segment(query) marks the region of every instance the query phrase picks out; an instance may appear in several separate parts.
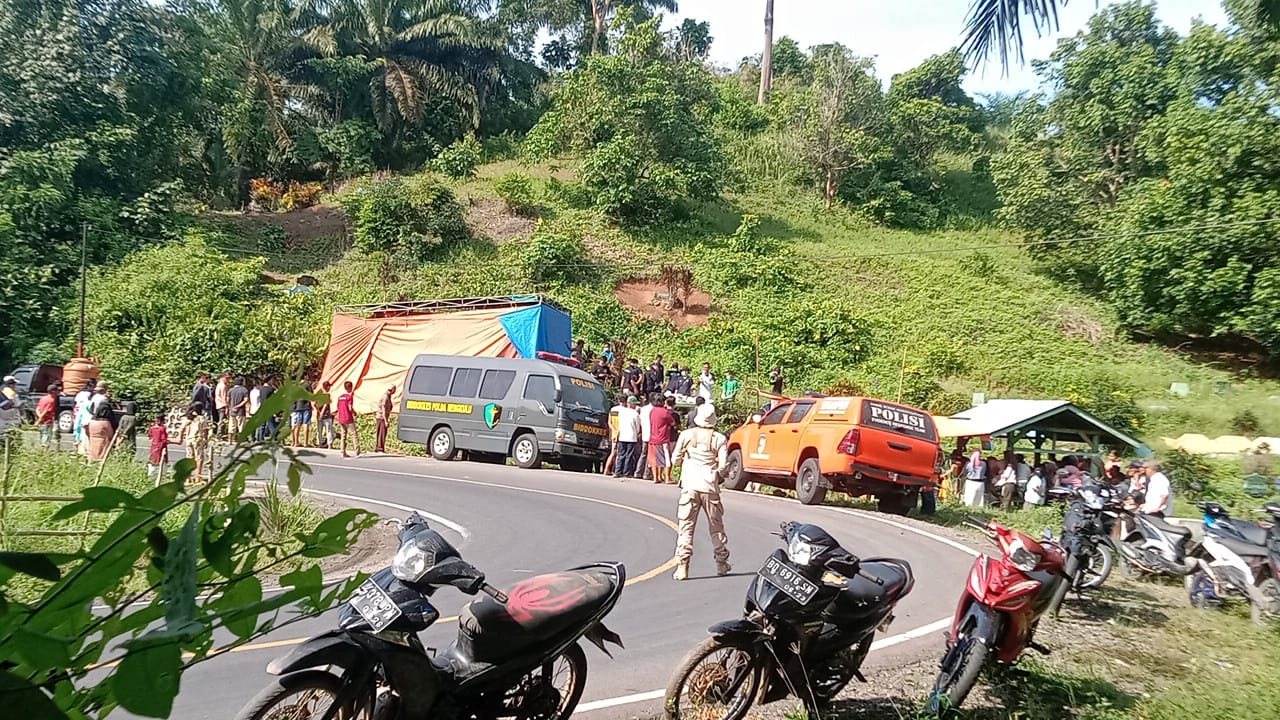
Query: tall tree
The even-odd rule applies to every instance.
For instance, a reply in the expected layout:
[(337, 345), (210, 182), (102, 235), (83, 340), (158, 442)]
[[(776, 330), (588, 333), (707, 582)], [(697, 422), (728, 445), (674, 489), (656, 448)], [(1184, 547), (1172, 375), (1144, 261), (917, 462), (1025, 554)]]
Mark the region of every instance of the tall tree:
[(814, 79), (801, 118), (807, 158), (822, 185), (825, 204), (828, 209), (832, 207), (844, 174), (850, 170), (871, 163), (876, 156), (884, 152), (884, 145), (878, 134), (885, 121), (885, 105), (879, 82), (874, 75), (874, 63), (869, 59), (854, 56), (845, 46), (828, 46), (815, 57)]
[(358, 56), (375, 64), (368, 80), (368, 97), (375, 119), (385, 134), (420, 125), (430, 101), (438, 97), (449, 101), (461, 111), (467, 124), (474, 127), (479, 121), (479, 98), (476, 88), (467, 78), (470, 53), (503, 49), (500, 40), (482, 31), (476, 17), (467, 13), (461, 3), (445, 0), (337, 0), (331, 11), (330, 23), (317, 36), (316, 45), (328, 55)]
[[(1058, 8), (1067, 4), (1068, 0), (972, 0), (966, 22), (965, 35), (962, 46), (968, 59), (986, 60), (993, 48), (997, 50), (1001, 65), (1007, 70), (1011, 54), (1020, 64), (1024, 62), (1022, 21), (1025, 17), (1038, 35), (1059, 29)], [(1280, 25), (1280, 0), (1228, 0), (1229, 5), (1240, 6), (1252, 16), (1250, 20), (1273, 26)]]
[(772, 81), (773, 40), (774, 20), (774, 0), (766, 0), (764, 24), (765, 36), (762, 56), (760, 85), (757, 101), (759, 105), (765, 104)]

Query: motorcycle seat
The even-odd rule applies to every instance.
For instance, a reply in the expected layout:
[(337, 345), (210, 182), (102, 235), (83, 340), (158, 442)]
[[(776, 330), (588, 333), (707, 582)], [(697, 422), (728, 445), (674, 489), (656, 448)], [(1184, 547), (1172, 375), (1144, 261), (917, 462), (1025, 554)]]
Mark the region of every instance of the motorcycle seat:
[(1243, 542), (1236, 539), (1227, 537), (1223, 537), (1215, 535), (1213, 539), (1221, 544), (1234, 553), (1242, 557), (1266, 557), (1268, 553), (1266, 546)]
[(522, 581), (505, 591), (509, 600), (504, 604), (486, 596), (471, 602), (459, 613), (459, 632), (457, 642), (446, 654), (453, 664), (495, 663), (557, 636), (584, 623), (601, 609), (613, 592), (616, 579), (610, 574), (595, 570), (582, 570), (535, 576)]
[(1267, 543), (1267, 530), (1264, 528), (1246, 520), (1232, 519), (1229, 521), (1231, 528), (1238, 532), (1246, 543), (1263, 546)]
[(864, 560), (861, 564), (862, 570), (882, 580), (883, 586), (859, 575), (848, 578), (847, 587), (836, 596), (834, 611), (839, 614), (857, 613), (858, 611), (896, 601), (909, 592), (914, 580), (909, 565), (901, 561), (888, 561)]
[(1162, 532), (1189, 537), (1192, 535), (1192, 531), (1188, 528), (1181, 526), (1168, 523), (1162, 519), (1149, 514), (1146, 518), (1152, 525)]

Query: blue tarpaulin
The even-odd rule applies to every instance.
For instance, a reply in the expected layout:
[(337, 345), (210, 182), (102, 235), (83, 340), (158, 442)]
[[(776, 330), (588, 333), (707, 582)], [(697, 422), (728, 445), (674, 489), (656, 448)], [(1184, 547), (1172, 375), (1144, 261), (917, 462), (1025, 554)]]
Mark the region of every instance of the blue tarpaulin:
[(543, 351), (567, 356), (572, 348), (572, 333), (570, 316), (550, 305), (540, 304), (534, 306), (513, 311), (500, 317), (500, 322), (517, 351), (525, 358), (535, 358), (537, 352)]

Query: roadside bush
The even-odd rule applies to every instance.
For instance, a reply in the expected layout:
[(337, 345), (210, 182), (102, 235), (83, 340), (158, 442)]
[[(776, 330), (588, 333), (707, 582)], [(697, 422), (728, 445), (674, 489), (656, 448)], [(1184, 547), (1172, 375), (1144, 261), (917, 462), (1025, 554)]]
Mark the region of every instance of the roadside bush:
[(1136, 390), (1126, 383), (1100, 371), (1087, 373), (1080, 377), (1069, 379), (1061, 385), (1060, 393), (1066, 399), (1108, 424), (1123, 431), (1131, 432), (1140, 428), (1145, 414), (1136, 401)]
[(1261, 427), (1261, 423), (1257, 415), (1251, 409), (1245, 408), (1236, 413), (1230, 420), (1230, 428), (1234, 433), (1242, 435), (1256, 435), (1260, 433)]
[(444, 148), (431, 164), (433, 170), (453, 179), (464, 179), (474, 177), (478, 166), (482, 161), (484, 149), (473, 133), (468, 135)]
[(554, 228), (540, 223), (525, 247), (523, 254), (523, 262), (527, 276), (537, 285), (541, 287), (551, 284), (584, 283), (593, 275), (587, 259), (585, 246), (577, 233), (565, 228)]
[(376, 127), (370, 123), (356, 120), (347, 120), (332, 127), (317, 130), (318, 141), (328, 157), (326, 164), (328, 168), (328, 176), (332, 179), (350, 177), (373, 171), (376, 167), (375, 154), (383, 138)]
[(634, 328), (632, 314), (610, 293), (580, 285), (572, 285), (553, 290), (552, 296), (571, 310), (575, 335), (585, 340), (590, 347), (601, 348), (604, 343), (631, 336)]
[(739, 226), (731, 236), (700, 245), (692, 257), (695, 261), (694, 269), (696, 284), (709, 292), (723, 296), (730, 296), (745, 288), (776, 289), (786, 287), (793, 289), (803, 284), (790, 257), (774, 239), (762, 237), (758, 232), (759, 218), (749, 214), (743, 216)]
[(307, 183), (301, 183), (291, 180), (288, 186), (280, 197), (279, 208), (283, 210), (288, 211), (310, 207), (317, 203), (323, 191), (323, 185), (317, 182)]
[(462, 207), (450, 189), (428, 176), (418, 176), (407, 179), (396, 177), (359, 182), (339, 199), (351, 220), (356, 247), (366, 252), (408, 253), (421, 262), (436, 257), (442, 249), (460, 242), (470, 237)]
[(502, 175), (495, 181), (493, 187), (498, 196), (504, 201), (508, 210), (517, 215), (528, 217), (533, 217), (538, 214), (537, 201), (537, 195), (533, 178), (524, 173), (514, 172)]

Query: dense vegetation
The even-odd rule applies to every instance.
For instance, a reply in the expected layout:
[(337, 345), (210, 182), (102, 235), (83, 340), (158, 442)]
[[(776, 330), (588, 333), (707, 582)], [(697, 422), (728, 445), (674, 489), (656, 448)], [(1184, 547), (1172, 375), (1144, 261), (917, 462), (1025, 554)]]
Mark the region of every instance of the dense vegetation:
[[(337, 302), (548, 291), (574, 310), (576, 330), (593, 344), (624, 337), (644, 355), (659, 350), (746, 373), (781, 363), (793, 389), (841, 388), (898, 397), (942, 413), (966, 405), (970, 392), (1070, 397), (1113, 422), (1159, 430), (1226, 431), (1246, 415), (1254, 432), (1276, 432), (1280, 414), (1265, 398), (1271, 386), (1247, 379), (1232, 409), (1202, 399), (1225, 375), (1129, 338), (1218, 338), (1268, 359), (1280, 346), (1273, 151), (1272, 78), (1280, 37), (1256, 20), (1258, 2), (1229, 0), (1229, 27), (1196, 26), (1186, 38), (1158, 24), (1149, 5), (1133, 2), (1109, 7), (1036, 67), (1046, 82), (1044, 94), (972, 98), (964, 91), (965, 57), (947, 50), (882, 84), (872, 61), (837, 43), (805, 49), (783, 36), (772, 49), (768, 101), (758, 105), (759, 58), (728, 70), (707, 65), (715, 26), (691, 20), (664, 32), (657, 16), (670, 2), (391, 0), (222, 0), (155, 5), (137, 0), (18, 2), (0, 7), (0, 36), (13, 51), (0, 62), (0, 259), (13, 291), (0, 300), (1, 361), (62, 360), (73, 350), (74, 279), (82, 237), (90, 265), (89, 347), (124, 388), (150, 405), (167, 402), (196, 368), (294, 376), (320, 362), (328, 313)], [(637, 318), (611, 295), (623, 279), (656, 278), (664, 268), (686, 269), (713, 300), (709, 320), (674, 334), (665, 322)], [(318, 203), (344, 219), (323, 231), (301, 232), (273, 214)], [(493, 239), (471, 214), (495, 209), (525, 231)], [(320, 287), (287, 296), (261, 279), (314, 274)], [(1193, 384), (1188, 400), (1166, 397), (1171, 381)]]

